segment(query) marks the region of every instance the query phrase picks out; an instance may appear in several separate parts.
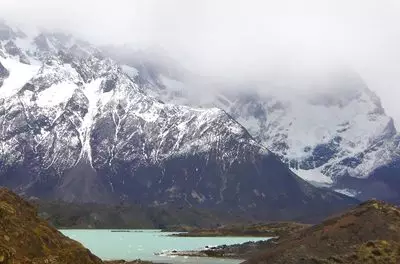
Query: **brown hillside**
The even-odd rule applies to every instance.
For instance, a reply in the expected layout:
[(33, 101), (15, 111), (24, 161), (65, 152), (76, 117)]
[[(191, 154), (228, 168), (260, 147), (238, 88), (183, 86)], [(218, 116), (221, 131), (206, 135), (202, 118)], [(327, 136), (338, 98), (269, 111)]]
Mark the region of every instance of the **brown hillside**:
[(85, 248), (79, 243), (68, 238), (42, 220), (37, 215), (36, 209), (30, 204), (12, 192), (4, 188), (0, 188), (0, 264), (98, 264), (103, 263), (100, 259), (92, 254), (89, 250)]
[(315, 264), (346, 263), (360, 263), (395, 264), (400, 263), (400, 211), (397, 207), (389, 205), (383, 202), (373, 200), (364, 203), (354, 209), (350, 210), (343, 214), (326, 220), (320, 224), (303, 230), (285, 239), (283, 239), (276, 245), (268, 249), (260, 255), (253, 258), (245, 262), (245, 264), (263, 263), (270, 264), (292, 264), (296, 263), (306, 264), (311, 263)]

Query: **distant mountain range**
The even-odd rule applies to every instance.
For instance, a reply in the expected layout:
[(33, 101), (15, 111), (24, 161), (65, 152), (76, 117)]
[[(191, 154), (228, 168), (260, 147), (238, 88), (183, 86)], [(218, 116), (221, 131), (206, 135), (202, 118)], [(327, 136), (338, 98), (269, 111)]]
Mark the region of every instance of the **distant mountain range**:
[(321, 69), (311, 74), (302, 72), (300, 68), (293, 71), (278, 70), (266, 77), (266, 81), (250, 82), (231, 82), (214, 78), (201, 77), (187, 71), (172, 59), (168, 59), (158, 52), (138, 51), (129, 46), (104, 48), (109, 55), (124, 65), (126, 72), (140, 81), (141, 86), (155, 97), (165, 102), (205, 108), (212, 106), (222, 109), (247, 129), (256, 142), (265, 146), (279, 157), (300, 177), (317, 186), (324, 186), (341, 193), (361, 199), (378, 198), (393, 202), (400, 202), (400, 138), (391, 117), (387, 116), (378, 96), (370, 90), (359, 75), (345, 67), (341, 67)]
[(71, 202), (117, 203), (121, 201), (149, 206), (167, 205), (210, 208), (262, 215), (270, 220), (299, 218), (307, 214), (325, 215), (353, 204), (356, 200), (329, 190), (315, 187), (293, 173), (280, 159), (252, 137), (245, 128), (227, 113), (219, 108), (198, 108), (162, 102), (151, 95), (157, 88), (147, 81), (149, 73), (145, 76), (131, 66), (119, 64), (93, 45), (62, 33), (47, 32), (27, 33), (2, 23), (0, 27), (0, 184), (11, 188), (20, 194), (47, 199), (60, 199)]

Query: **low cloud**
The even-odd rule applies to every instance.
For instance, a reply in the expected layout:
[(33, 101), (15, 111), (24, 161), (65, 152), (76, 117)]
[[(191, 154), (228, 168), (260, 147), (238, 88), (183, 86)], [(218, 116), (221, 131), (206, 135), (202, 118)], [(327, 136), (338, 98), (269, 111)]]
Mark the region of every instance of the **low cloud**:
[(26, 24), (36, 24), (50, 28), (66, 30), (99, 44), (119, 44), (128, 43), (139, 48), (151, 46), (161, 47), (188, 68), (204, 75), (222, 76), (234, 80), (257, 80), (277, 71), (300, 73), (324, 71), (331, 66), (344, 65), (353, 68), (361, 74), (371, 88), (379, 94), (387, 111), (400, 123), (400, 109), (396, 100), (400, 97), (400, 2), (396, 0), (301, 0), (283, 0), (279, 1), (265, 0), (141, 0), (119, 0), (107, 1), (85, 0), (56, 1), (44, 0), (1, 0), (0, 15), (7, 19)]

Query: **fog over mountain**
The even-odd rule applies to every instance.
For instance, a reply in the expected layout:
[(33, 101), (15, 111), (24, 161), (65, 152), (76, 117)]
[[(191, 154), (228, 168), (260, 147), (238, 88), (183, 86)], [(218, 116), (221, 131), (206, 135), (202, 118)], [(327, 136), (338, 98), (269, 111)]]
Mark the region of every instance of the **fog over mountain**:
[[(281, 69), (286, 73), (288, 68), (297, 74), (300, 68), (304, 73), (322, 71), (334, 65), (346, 65), (359, 72), (370, 88), (382, 98), (384, 107), (390, 116), (394, 117), (397, 123), (400, 121), (400, 113), (396, 99), (400, 96), (400, 32), (399, 28), (400, 16), (400, 3), (395, 0), (379, 1), (375, 0), (327, 1), (322, 0), (248, 1), (227, 0), (211, 1), (178, 0), (162, 1), (151, 0), (141, 1), (119, 0), (109, 1), (81, 0), (64, 1), (36, 0), (1, 0), (0, 16), (28, 26), (39, 25), (48, 28), (56, 28), (66, 30), (99, 44), (122, 44), (127, 43), (137, 48), (154, 48), (161, 49), (194, 72), (209, 76), (222, 76), (232, 81), (239, 80), (263, 80), (267, 74), (273, 75)], [(292, 78), (283, 74), (283, 78)]]

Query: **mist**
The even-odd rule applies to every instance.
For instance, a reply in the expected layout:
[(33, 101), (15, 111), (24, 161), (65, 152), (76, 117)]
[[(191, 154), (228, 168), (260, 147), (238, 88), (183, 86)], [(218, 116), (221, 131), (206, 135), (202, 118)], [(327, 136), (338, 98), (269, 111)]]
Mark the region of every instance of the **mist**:
[(106, 1), (84, 0), (57, 1), (43, 0), (0, 0), (1, 5), (0, 16), (25, 26), (37, 25), (42, 27), (67, 31), (100, 45), (111, 44), (128, 44), (139, 49), (153, 47), (165, 50), (168, 54), (190, 70), (202, 75), (223, 77), (234, 81), (261, 80), (270, 74), (280, 70), (298, 73), (318, 73), (339, 65), (344, 65), (357, 71), (367, 83), (369, 87), (379, 95), (388, 114), (400, 125), (400, 107), (396, 100), (400, 97), (400, 2), (396, 0), (300, 0), (283, 0), (279, 1), (261, 0), (170, 0), (166, 1), (146, 0), (122, 0)]

